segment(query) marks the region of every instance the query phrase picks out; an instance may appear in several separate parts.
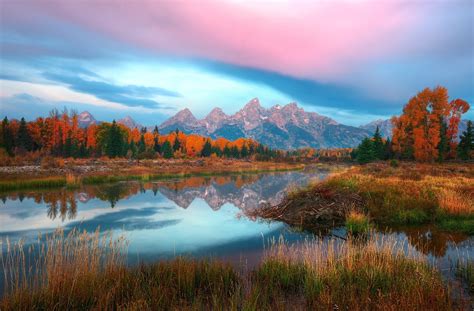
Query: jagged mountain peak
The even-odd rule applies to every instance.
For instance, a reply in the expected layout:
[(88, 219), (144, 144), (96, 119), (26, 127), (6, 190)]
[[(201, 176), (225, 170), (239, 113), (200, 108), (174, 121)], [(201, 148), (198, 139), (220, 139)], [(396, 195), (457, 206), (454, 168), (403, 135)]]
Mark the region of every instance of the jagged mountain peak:
[(292, 111), (296, 110), (301, 109), (297, 104), (296, 102), (292, 102), (282, 107), (284, 108), (281, 109), (286, 110)]
[(96, 119), (95, 119), (91, 113), (87, 111), (82, 111), (78, 116), (78, 122), (79, 126), (84, 128), (97, 123)]
[(117, 123), (121, 124), (133, 129), (134, 128), (142, 128), (142, 125), (138, 123), (130, 116), (125, 116), (125, 117), (117, 121)]
[(184, 108), (175, 115), (178, 119), (187, 120), (193, 120), (193, 121), (197, 120), (193, 114), (188, 108)]
[(203, 120), (199, 121), (200, 124), (207, 129), (208, 132), (214, 132), (224, 121), (228, 119), (228, 116), (224, 113), (222, 109), (215, 107)]
[(187, 133), (194, 132), (194, 133), (203, 134), (203, 131), (196, 129), (200, 126), (199, 122), (193, 114), (188, 108), (185, 108), (181, 110), (176, 114), (164, 122), (159, 126), (160, 130), (164, 130), (165, 133), (176, 129), (177, 128)]
[(91, 113), (87, 111), (84, 111), (82, 112), (77, 116), (82, 117), (88, 117), (93, 118), (92, 114)]
[(224, 118), (228, 116), (223, 112), (223, 110), (221, 108), (215, 107), (217, 108), (212, 109), (210, 113), (207, 115), (205, 119), (209, 119)]
[(197, 121), (196, 117), (193, 114), (188, 108), (185, 108), (181, 110), (167, 121), (173, 121), (193, 123)]
[(260, 112), (265, 110), (261, 105), (259, 100), (258, 98), (254, 98), (248, 102), (240, 111), (241, 112), (251, 112), (258, 111)]

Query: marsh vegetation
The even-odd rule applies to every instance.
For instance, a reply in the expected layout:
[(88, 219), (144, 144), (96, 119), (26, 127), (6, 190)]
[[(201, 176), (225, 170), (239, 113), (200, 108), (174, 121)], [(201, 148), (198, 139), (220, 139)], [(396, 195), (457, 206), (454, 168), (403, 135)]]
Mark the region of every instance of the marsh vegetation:
[(202, 260), (180, 257), (172, 260), (130, 267), (126, 265), (125, 255), (127, 242), (123, 237), (115, 237), (111, 235), (91, 234), (75, 231), (65, 235), (63, 231), (57, 231), (52, 235), (41, 238), (36, 246), (26, 249), (20, 244), (8, 245), (8, 252), (2, 258), (2, 265), (6, 275), (7, 291), (0, 304), (2, 310), (61, 309), (188, 309), (273, 310), (318, 308), (331, 309), (337, 306), (346, 306), (354, 310), (377, 309), (461, 309), (467, 306), (467, 301), (461, 296), (456, 296), (443, 281), (441, 275), (429, 265), (426, 257), (415, 252), (403, 252), (395, 240), (373, 237), (366, 239), (352, 238), (343, 242), (336, 239), (307, 241), (297, 245), (289, 246), (282, 240), (271, 243), (260, 263), (253, 269), (237, 268), (227, 263), (212, 259)]

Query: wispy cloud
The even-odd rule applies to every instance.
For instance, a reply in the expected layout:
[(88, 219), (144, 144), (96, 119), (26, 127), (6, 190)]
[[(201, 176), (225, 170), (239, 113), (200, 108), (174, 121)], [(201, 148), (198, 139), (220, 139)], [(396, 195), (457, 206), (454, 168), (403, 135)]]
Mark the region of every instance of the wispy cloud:
[(83, 71), (82, 74), (87, 74), (86, 78), (70, 73), (63, 73), (47, 72), (43, 73), (44, 77), (50, 80), (65, 84), (73, 90), (79, 92), (90, 94), (95, 96), (101, 99), (122, 104), (127, 106), (134, 107), (140, 106), (148, 108), (160, 108), (161, 104), (150, 98), (156, 96), (160, 96), (177, 97), (182, 96), (177, 92), (172, 91), (163, 88), (132, 85), (118, 85), (106, 82), (102, 80), (98, 80), (99, 76), (94, 74), (93, 76), (87, 71)]

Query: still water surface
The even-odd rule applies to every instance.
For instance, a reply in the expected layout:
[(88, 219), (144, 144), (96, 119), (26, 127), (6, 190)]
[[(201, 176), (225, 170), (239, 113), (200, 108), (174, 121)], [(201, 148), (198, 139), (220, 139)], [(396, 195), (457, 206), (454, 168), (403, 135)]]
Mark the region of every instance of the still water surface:
[[(313, 237), (310, 233), (298, 232), (279, 222), (265, 222), (244, 217), (245, 210), (255, 208), (265, 202), (277, 204), (289, 189), (306, 185), (313, 180), (320, 180), (327, 176), (327, 171), (269, 173), (235, 176), (194, 177), (155, 182), (122, 182), (113, 184), (86, 186), (75, 190), (61, 189), (0, 194), (0, 240), (17, 241), (22, 238), (27, 245), (36, 241), (39, 233), (49, 233), (62, 226), (66, 232), (74, 228), (93, 231), (100, 227), (101, 231), (112, 230), (117, 234), (125, 234), (129, 241), (129, 263), (170, 258), (178, 255), (221, 258), (236, 263), (257, 264), (269, 239), (283, 237), (290, 243)], [(459, 257), (474, 256), (474, 238), (461, 234), (449, 234), (438, 231), (429, 226), (405, 228), (391, 228), (387, 231), (382, 229), (379, 234), (392, 235), (405, 243), (405, 247), (428, 255), (433, 262), (447, 271), (451, 260)], [(328, 235), (345, 236), (344, 228), (336, 228)]]

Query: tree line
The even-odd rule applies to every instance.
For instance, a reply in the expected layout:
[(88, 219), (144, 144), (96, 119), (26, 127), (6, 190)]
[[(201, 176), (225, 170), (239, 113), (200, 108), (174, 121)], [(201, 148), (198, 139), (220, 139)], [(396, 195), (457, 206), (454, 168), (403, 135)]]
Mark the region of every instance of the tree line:
[(442, 161), (456, 159), (469, 160), (474, 158), (474, 133), (472, 121), (467, 121), (467, 129), (460, 136), (458, 141), (458, 130), (462, 115), (468, 111), (470, 107), (468, 103), (461, 99), (449, 100), (448, 92), (446, 88), (439, 86), (433, 89), (426, 88), (410, 99), (405, 106), (401, 115), (392, 117), (391, 121), (393, 126), (392, 135), (392, 140), (382, 138), (378, 127), (372, 137), (364, 139), (361, 143), (352, 153), (352, 157), (362, 164), (377, 160), (397, 159), (412, 160), (424, 162)]
[(186, 134), (178, 130), (162, 135), (156, 125), (151, 132), (146, 128), (130, 128), (115, 121), (89, 125), (86, 129), (79, 126), (77, 113), (65, 110), (61, 112), (52, 110), (47, 118), (40, 117), (33, 121), (28, 122), (23, 118), (19, 120), (9, 120), (6, 116), (1, 123), (0, 130), (0, 146), (9, 156), (22, 155), (29, 152), (39, 152), (45, 155), (79, 158), (107, 156), (112, 158), (117, 157), (126, 157), (134, 159), (138, 159), (162, 157), (166, 159), (188, 157), (206, 157), (247, 158), (251, 157), (258, 160), (268, 160), (284, 157), (286, 153), (269, 148), (251, 139), (242, 138), (232, 141), (223, 138), (213, 139), (195, 134)]

